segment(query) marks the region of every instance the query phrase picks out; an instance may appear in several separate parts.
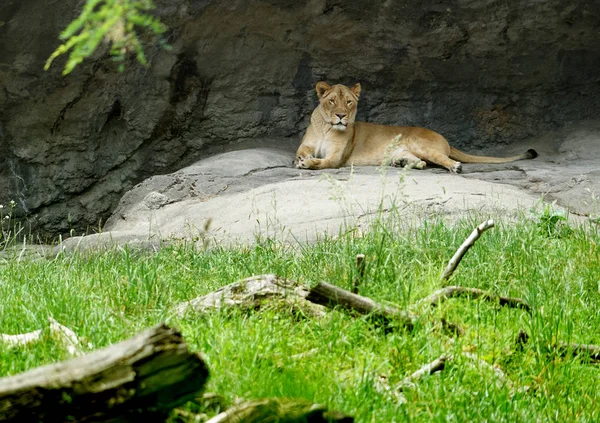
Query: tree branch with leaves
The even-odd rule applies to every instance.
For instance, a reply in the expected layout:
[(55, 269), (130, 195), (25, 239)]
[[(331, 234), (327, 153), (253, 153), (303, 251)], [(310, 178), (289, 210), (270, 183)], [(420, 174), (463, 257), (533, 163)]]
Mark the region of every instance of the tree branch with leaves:
[(152, 0), (88, 0), (79, 16), (65, 28), (58, 38), (64, 41), (50, 56), (47, 60), (44, 69), (48, 70), (55, 58), (63, 54), (70, 53), (62, 74), (67, 75), (80, 63), (95, 52), (102, 41), (110, 44), (110, 54), (114, 60), (120, 62), (119, 67), (120, 71), (124, 70), (124, 61), (128, 54), (134, 54), (140, 64), (148, 66), (147, 60), (139, 36), (139, 32), (146, 31), (153, 35), (163, 47), (169, 48), (162, 36), (168, 28), (156, 17), (148, 13), (156, 8)]

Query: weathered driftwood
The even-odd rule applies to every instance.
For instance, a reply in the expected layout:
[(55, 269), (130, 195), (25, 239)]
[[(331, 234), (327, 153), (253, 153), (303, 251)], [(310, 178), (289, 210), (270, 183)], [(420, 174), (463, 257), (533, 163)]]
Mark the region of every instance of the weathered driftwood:
[(39, 367), (24, 373), (0, 379), (0, 420), (19, 422), (60, 421), (128, 422), (141, 421), (162, 421), (173, 408), (198, 395), (207, 380), (208, 370), (202, 358), (197, 354), (190, 353), (180, 334), (164, 325), (160, 325), (122, 342), (77, 358), (55, 364)]
[(427, 297), (419, 301), (419, 303), (428, 303), (433, 306), (437, 306), (442, 301), (450, 298), (464, 296), (475, 299), (482, 299), (487, 301), (496, 302), (502, 306), (505, 306), (515, 308), (521, 308), (529, 312), (532, 310), (530, 306), (524, 299), (500, 296), (481, 289), (456, 286), (449, 286), (436, 291)]
[(406, 312), (391, 306), (378, 303), (371, 299), (350, 292), (338, 287), (325, 282), (320, 282), (314, 287), (310, 289), (307, 299), (312, 302), (330, 307), (340, 306), (349, 309), (353, 310), (361, 314), (367, 315), (367, 314), (387, 320), (394, 320), (399, 322), (408, 329), (412, 329), (413, 325), (414, 317)]
[(228, 307), (235, 307), (239, 309), (257, 309), (266, 305), (268, 301), (276, 301), (290, 307), (295, 310), (312, 315), (319, 316), (325, 314), (325, 309), (306, 300), (309, 292), (307, 287), (296, 282), (271, 274), (250, 277), (223, 287), (209, 294), (177, 305), (174, 310), (175, 315), (183, 316), (189, 312), (201, 312)]
[(419, 380), (427, 375), (431, 375), (437, 372), (444, 370), (447, 361), (454, 359), (451, 354), (444, 354), (439, 357), (431, 362), (426, 364), (410, 375), (403, 380), (396, 388), (396, 390), (401, 391), (406, 388), (414, 386), (414, 382)]
[[(80, 355), (80, 342), (77, 336), (72, 330), (56, 321), (51, 315), (48, 319), (50, 324), (49, 327), (51, 337), (52, 336), (63, 343), (71, 355)], [(41, 328), (31, 332), (19, 334), (0, 334), (0, 342), (10, 347), (19, 347), (43, 340), (44, 336), (44, 332)]]
[(335, 422), (346, 423), (351, 423), (355, 420), (352, 417), (336, 411), (328, 411), (326, 407), (322, 405), (309, 403), (304, 401), (284, 399), (264, 399), (262, 400), (248, 401), (231, 408), (210, 419), (207, 423), (265, 423), (269, 422), (290, 423), (331, 423)]
[(413, 318), (410, 314), (394, 307), (380, 304), (366, 297), (360, 296), (325, 282), (320, 282), (314, 288), (309, 288), (297, 282), (285, 279), (275, 275), (270, 274), (255, 276), (233, 283), (205, 296), (177, 305), (174, 310), (176, 314), (182, 316), (191, 311), (198, 312), (230, 306), (255, 309), (262, 306), (266, 300), (284, 301), (286, 305), (291, 306), (314, 315), (324, 315), (324, 307), (334, 307), (339, 306), (356, 311), (361, 314), (369, 314), (389, 320), (394, 320), (411, 329), (413, 325)]
[(494, 226), (494, 222), (491, 219), (487, 221), (482, 223), (476, 227), (470, 235), (463, 243), (456, 252), (449, 262), (443, 273), (442, 277), (443, 281), (449, 279), (462, 259), (466, 253), (474, 244), (479, 238), (483, 232)]

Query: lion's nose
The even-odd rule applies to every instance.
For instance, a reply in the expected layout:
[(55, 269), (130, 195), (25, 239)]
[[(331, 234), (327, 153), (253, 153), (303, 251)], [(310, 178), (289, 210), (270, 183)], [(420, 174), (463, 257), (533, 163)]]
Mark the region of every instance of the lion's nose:
[(340, 120), (344, 118), (346, 115), (347, 114), (340, 114), (336, 113), (336, 115)]

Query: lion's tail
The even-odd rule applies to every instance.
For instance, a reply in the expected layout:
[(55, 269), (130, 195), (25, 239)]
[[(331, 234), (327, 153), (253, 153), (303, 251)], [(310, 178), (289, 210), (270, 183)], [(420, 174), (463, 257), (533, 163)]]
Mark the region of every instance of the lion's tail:
[(503, 158), (499, 157), (478, 156), (467, 154), (461, 151), (451, 147), (449, 158), (465, 163), (503, 163), (515, 161), (519, 160), (532, 159), (536, 158), (538, 154), (535, 150), (531, 149), (524, 153), (520, 155), (512, 156)]

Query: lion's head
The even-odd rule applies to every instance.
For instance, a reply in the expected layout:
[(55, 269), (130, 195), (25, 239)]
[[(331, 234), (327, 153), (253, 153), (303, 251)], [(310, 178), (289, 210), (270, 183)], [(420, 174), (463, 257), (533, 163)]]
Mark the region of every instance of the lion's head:
[(360, 83), (355, 84), (351, 89), (343, 85), (336, 85), (332, 86), (322, 81), (317, 83), (316, 90), (320, 103), (320, 109), (323, 119), (328, 123), (332, 125), (333, 129), (340, 131), (345, 131), (348, 125), (353, 123), (356, 116), (358, 99), (360, 95), (361, 89)]

